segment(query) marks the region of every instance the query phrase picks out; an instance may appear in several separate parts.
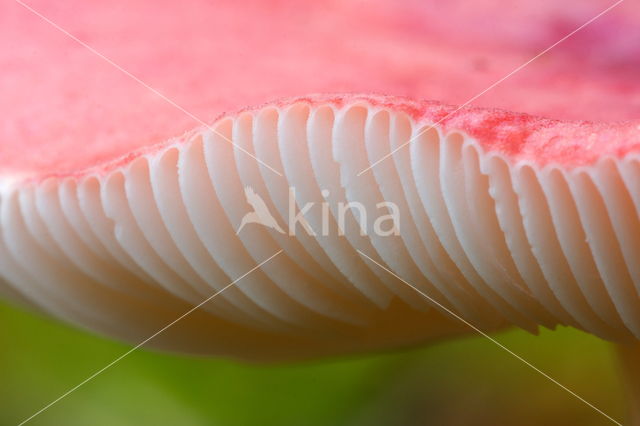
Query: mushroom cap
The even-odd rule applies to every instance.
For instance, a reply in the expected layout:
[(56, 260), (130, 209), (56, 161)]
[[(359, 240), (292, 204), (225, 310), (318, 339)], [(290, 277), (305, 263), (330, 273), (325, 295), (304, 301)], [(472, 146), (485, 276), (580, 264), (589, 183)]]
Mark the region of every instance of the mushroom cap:
[[(0, 290), (7, 297), (85, 328), (136, 343), (153, 335), (149, 345), (179, 351), (230, 356), (263, 361), (307, 358), (413, 345), (470, 331), (467, 322), (487, 332), (515, 325), (535, 333), (538, 327), (573, 326), (614, 341), (640, 337), (640, 179), (640, 113), (639, 46), (628, 41), (639, 32), (640, 6), (626, 2), (478, 98), (473, 97), (610, 5), (606, 1), (558, 7), (553, 1), (517, 1), (517, 9), (490, 0), (475, 3), (371, 2), (365, 9), (359, 3), (235, 2), (159, 6), (153, 2), (33, 4), (34, 9), (79, 40), (74, 40), (16, 2), (1, 5), (0, 104), (5, 124), (0, 130)], [(388, 232), (380, 219), (397, 207), (397, 232)], [(245, 215), (263, 209), (273, 222), (246, 223)], [(312, 234), (299, 222), (292, 230), (291, 215), (302, 212)], [(361, 204), (369, 219), (346, 207), (350, 203)]]

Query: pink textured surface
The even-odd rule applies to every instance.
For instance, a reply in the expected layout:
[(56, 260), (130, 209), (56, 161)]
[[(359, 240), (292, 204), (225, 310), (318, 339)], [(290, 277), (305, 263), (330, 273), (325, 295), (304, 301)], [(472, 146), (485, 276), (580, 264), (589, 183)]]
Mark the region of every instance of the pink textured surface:
[[(313, 93), (365, 93), (461, 104), (613, 3), (608, 0), (589, 1), (513, 0), (506, 9), (503, 1), (334, 1), (312, 2), (286, 1), (230, 1), (200, 2), (139, 1), (51, 2), (33, 0), (29, 5), (207, 123), (224, 113), (282, 98), (304, 96)], [(109, 161), (184, 133), (199, 123), (18, 4), (10, 0), (0, 4), (0, 174), (42, 175), (74, 172)], [(465, 110), (448, 120), (447, 126), (468, 130), (488, 149), (496, 149), (518, 160), (575, 165), (590, 163), (604, 154), (621, 155), (640, 148), (640, 3), (628, 0), (473, 103), (482, 109)], [(414, 116), (439, 117), (450, 108), (429, 101), (410, 105)], [(398, 107), (406, 101), (388, 101)]]

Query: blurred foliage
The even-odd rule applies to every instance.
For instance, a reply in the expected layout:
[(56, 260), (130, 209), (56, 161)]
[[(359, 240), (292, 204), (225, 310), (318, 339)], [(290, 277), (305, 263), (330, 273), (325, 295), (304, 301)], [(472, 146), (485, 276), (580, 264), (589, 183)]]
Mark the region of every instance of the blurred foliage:
[[(135, 352), (32, 420), (31, 425), (100, 426), (126, 425), (183, 426), (216, 425), (376, 426), (389, 425), (610, 425), (605, 418), (489, 341), (480, 337), (468, 337), (410, 351), (300, 364), (272, 366), (248, 365), (227, 360), (186, 357), (141, 350)], [(17, 424), (129, 349), (124, 345), (85, 333), (51, 320), (0, 304), (0, 426)], [(623, 419), (624, 408), (613, 352), (605, 342), (575, 330), (564, 328), (534, 336), (521, 331), (512, 331), (495, 336), (499, 341), (613, 417)]]

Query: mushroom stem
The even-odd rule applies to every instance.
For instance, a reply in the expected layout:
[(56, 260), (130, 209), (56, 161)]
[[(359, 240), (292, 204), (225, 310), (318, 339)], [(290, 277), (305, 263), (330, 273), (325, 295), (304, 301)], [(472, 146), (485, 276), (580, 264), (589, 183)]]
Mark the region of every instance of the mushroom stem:
[(620, 369), (622, 378), (626, 391), (628, 402), (628, 413), (629, 421), (627, 424), (634, 426), (640, 426), (640, 343), (636, 342), (629, 344), (620, 344), (616, 345), (617, 350), (620, 361)]

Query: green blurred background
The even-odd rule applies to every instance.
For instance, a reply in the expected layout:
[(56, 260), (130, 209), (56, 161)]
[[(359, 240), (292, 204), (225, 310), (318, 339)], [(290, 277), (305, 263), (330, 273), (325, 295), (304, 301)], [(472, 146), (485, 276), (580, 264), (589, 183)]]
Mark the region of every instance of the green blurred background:
[[(95, 426), (132, 425), (224, 425), (279, 425), (356, 425), (602, 425), (611, 424), (608, 420), (490, 342), (480, 337), (468, 337), (413, 350), (357, 358), (326, 360), (321, 362), (274, 366), (258, 366), (217, 359), (204, 359), (151, 352), (143, 349), (135, 352), (31, 421), (32, 425)], [(126, 351), (131, 347), (82, 332), (49, 319), (0, 303), (0, 425), (15, 425)], [(596, 338), (574, 330), (565, 328), (535, 336), (520, 331), (512, 331), (495, 336), (499, 341), (616, 419), (623, 419), (625, 412), (614, 352), (610, 346)]]

